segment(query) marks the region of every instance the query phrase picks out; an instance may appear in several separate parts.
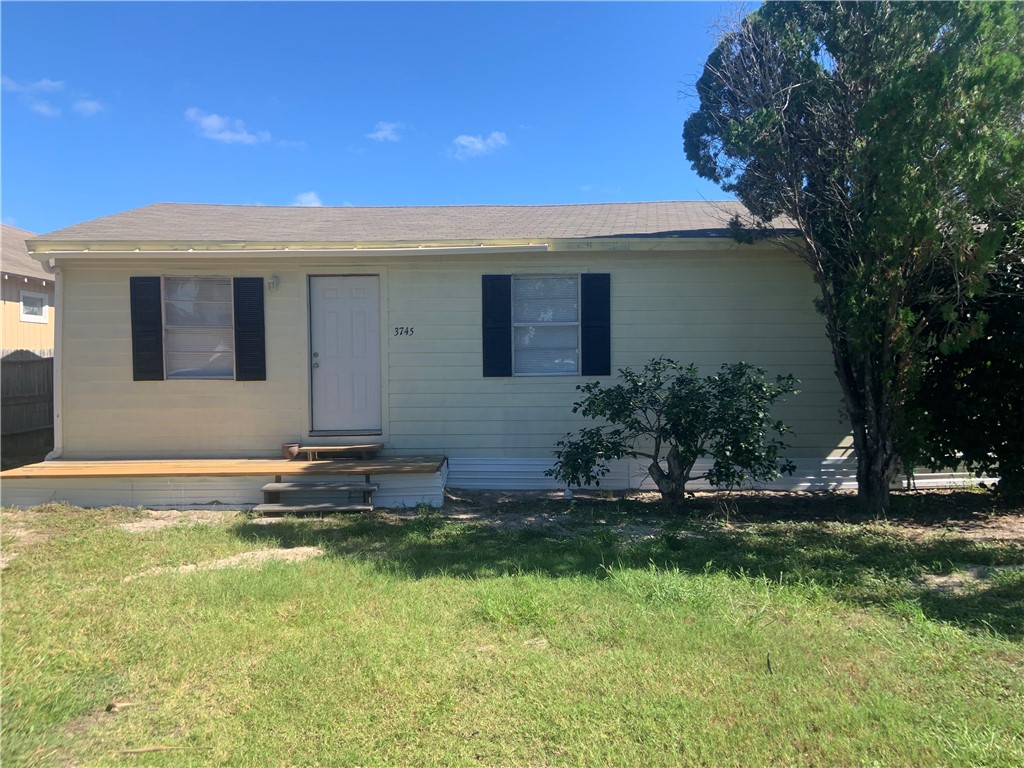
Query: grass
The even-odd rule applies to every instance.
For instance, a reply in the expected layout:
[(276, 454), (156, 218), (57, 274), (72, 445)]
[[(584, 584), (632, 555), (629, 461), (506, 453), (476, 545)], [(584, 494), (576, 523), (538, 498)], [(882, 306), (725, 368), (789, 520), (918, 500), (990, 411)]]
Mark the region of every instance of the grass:
[[(953, 572), (965, 563), (995, 566), (1024, 563), (1020, 544), (978, 542), (949, 533), (911, 541), (893, 525), (822, 522), (754, 523), (740, 527), (681, 521), (666, 523), (655, 536), (630, 540), (626, 533), (652, 527), (646, 510), (598, 502), (578, 505), (559, 534), (544, 528), (500, 529), (426, 514), (398, 523), (380, 516), (178, 527), (137, 534), (116, 526), (144, 515), (129, 509), (84, 510), (54, 505), (19, 514), (17, 522), (46, 537), (22, 547), (3, 578), (3, 764), (32, 766), (347, 765), (639, 765), (1020, 766), (1024, 760), (1024, 571), (1008, 571), (965, 591), (939, 593), (920, 584), (921, 576)], [(202, 562), (256, 549), (320, 545), (326, 556), (297, 563), (270, 562), (260, 568), (160, 574), (124, 580), (152, 568)], [(19, 540), (4, 534), (4, 549), (19, 549)], [(175, 747), (171, 751), (126, 752), (147, 747)]]

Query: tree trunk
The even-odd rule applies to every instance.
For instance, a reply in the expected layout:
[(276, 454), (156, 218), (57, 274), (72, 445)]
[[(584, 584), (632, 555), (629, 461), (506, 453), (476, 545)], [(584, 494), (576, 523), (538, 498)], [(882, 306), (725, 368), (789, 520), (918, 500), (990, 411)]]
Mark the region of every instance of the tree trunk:
[(900, 464), (894, 441), (895, 425), (895, 411), (889, 387), (873, 369), (873, 362), (869, 359), (862, 361), (862, 381), (849, 382), (857, 390), (852, 393), (858, 406), (848, 407), (857, 459), (858, 498), (863, 513), (876, 516), (886, 516), (890, 508), (890, 495), (891, 483), (899, 476)]
[(883, 381), (875, 362), (868, 358), (855, 359), (845, 336), (837, 331), (833, 318), (826, 313), (826, 331), (831, 343), (837, 376), (843, 393), (847, 413), (853, 433), (854, 448), (857, 460), (858, 499), (863, 513), (876, 516), (887, 516), (890, 506), (890, 485), (899, 473), (899, 462), (894, 443), (895, 415), (891, 392), (887, 382)]
[(854, 441), (857, 458), (858, 499), (863, 513), (875, 516), (887, 516), (890, 508), (890, 488), (898, 473), (898, 460), (891, 439), (887, 439), (871, 429), (854, 427)]
[(664, 501), (672, 510), (679, 510), (685, 505), (685, 486), (689, 480), (694, 461), (690, 459), (687, 464), (677, 447), (673, 446), (668, 452), (666, 459), (667, 471), (662, 469), (660, 463), (657, 459), (653, 460), (648, 468), (649, 473), (662, 495)]

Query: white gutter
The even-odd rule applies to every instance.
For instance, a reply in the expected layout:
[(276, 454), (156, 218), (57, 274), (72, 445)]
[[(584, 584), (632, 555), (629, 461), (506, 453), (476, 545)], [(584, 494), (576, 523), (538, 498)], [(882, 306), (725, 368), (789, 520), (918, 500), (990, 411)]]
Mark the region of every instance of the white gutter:
[(231, 258), (243, 259), (253, 257), (263, 258), (290, 255), (305, 257), (370, 256), (447, 255), (497, 254), (546, 251), (550, 248), (547, 243), (510, 246), (490, 246), (486, 245), (442, 247), (362, 248), (305, 249), (301, 248), (252, 249), (248, 250), (243, 248), (219, 250), (208, 249), (166, 250), (101, 250), (87, 249), (34, 251), (29, 253), (37, 260), (52, 257), (85, 259), (97, 257), (123, 259), (157, 256), (183, 258), (198, 258), (208, 254)]
[(53, 386), (53, 430), (54, 448), (45, 456), (44, 461), (49, 461), (61, 458), (63, 451), (62, 390), (62, 330), (64, 317), (63, 306), (63, 282), (60, 268), (56, 266), (54, 262), (49, 260), (40, 262), (45, 272), (54, 276), (54, 311), (55, 315), (54, 330)]

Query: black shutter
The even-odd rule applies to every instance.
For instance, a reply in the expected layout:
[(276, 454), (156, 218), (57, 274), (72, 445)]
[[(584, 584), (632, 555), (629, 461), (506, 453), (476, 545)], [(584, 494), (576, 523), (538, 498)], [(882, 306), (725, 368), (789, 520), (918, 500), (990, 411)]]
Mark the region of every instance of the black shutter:
[(234, 307), (235, 362), (235, 380), (240, 381), (266, 381), (265, 329), (264, 308), (264, 282), (262, 277), (243, 277), (233, 279)]
[(130, 277), (130, 284), (133, 375), (134, 381), (160, 381), (164, 380), (161, 277)]
[(482, 317), (483, 377), (506, 377), (512, 375), (512, 279), (510, 275), (482, 275)]
[(611, 374), (610, 347), (610, 274), (581, 274), (581, 376), (606, 376)]

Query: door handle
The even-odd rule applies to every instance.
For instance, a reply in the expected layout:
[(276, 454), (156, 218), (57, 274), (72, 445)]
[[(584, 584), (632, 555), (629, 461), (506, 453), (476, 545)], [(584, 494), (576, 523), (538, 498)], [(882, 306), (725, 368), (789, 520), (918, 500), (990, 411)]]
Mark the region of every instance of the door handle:
[(313, 362), (312, 364), (312, 368), (316, 369), (319, 368), (319, 363), (317, 362)]

